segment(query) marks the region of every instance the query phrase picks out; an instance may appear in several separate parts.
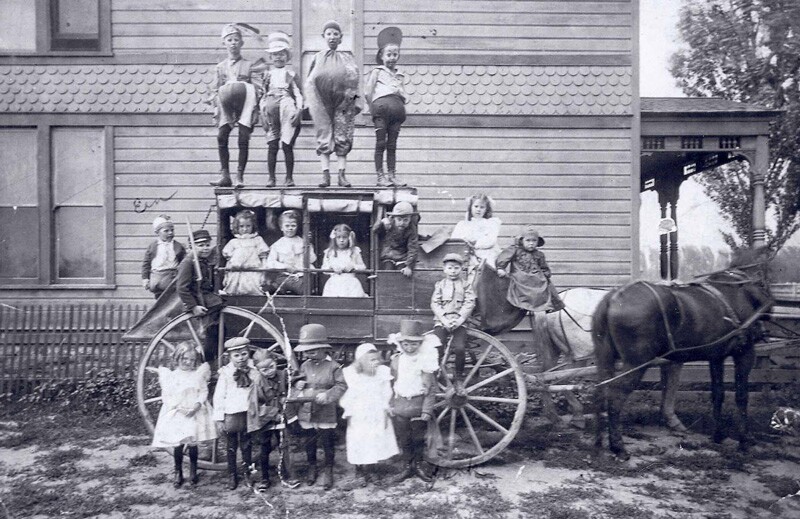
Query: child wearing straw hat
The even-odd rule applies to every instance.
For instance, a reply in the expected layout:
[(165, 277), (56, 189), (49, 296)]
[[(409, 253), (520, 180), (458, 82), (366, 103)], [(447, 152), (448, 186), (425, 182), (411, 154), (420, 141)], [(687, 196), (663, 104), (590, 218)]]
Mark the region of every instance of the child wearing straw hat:
[(401, 201), (396, 203), (392, 211), (374, 225), (372, 230), (381, 240), (381, 246), (379, 259), (381, 270), (400, 270), (405, 277), (411, 277), (416, 262), (419, 249), (417, 227), (418, 214), (410, 203), (405, 201)]
[[(378, 186), (405, 186), (396, 177), (396, 148), (401, 125), (406, 120), (405, 103), (407, 96), (403, 87), (404, 75), (396, 69), (396, 64), (399, 58), (402, 33), (398, 27), (386, 27), (378, 35), (378, 52), (375, 60), (379, 66), (372, 70), (367, 79), (365, 87), (365, 98), (369, 106), (375, 128), (376, 138), (374, 159)], [(383, 164), (383, 155), (385, 150), (386, 156), (387, 173), (384, 177)]]
[(341, 366), (330, 358), (328, 353), (332, 348), (328, 341), (326, 328), (320, 324), (307, 324), (300, 329), (298, 346), (293, 350), (298, 353), (303, 353), (307, 360), (300, 366), (299, 373), (304, 378), (295, 383), (295, 387), (302, 390), (302, 396), (314, 399), (302, 405), (298, 411), (298, 421), (302, 429), (315, 432), (307, 439), (306, 450), (308, 463), (307, 484), (312, 487), (316, 482), (318, 476), (317, 461), (317, 444), (319, 439), (324, 451), (324, 464), (322, 468), (323, 488), (328, 491), (334, 484), (333, 469), (334, 465), (335, 431), (337, 420), (337, 404), (347, 388)]
[(513, 305), (533, 312), (542, 311), (557, 311), (564, 308), (564, 304), (561, 300), (555, 287), (551, 281), (551, 272), (544, 255), (538, 248), (544, 245), (545, 241), (534, 227), (528, 226), (516, 240), (514, 244), (501, 252), (496, 261), (498, 277), (510, 277), (510, 283), (507, 294), (508, 301)]
[(152, 226), (154, 232), (158, 238), (149, 244), (145, 253), (142, 265), (142, 275), (143, 287), (153, 293), (157, 300), (163, 292), (176, 277), (178, 266), (187, 253), (184, 246), (174, 239), (174, 224), (168, 215), (160, 215), (154, 219)]
[(425, 482), (429, 482), (433, 480), (425, 470), (423, 458), (426, 444), (427, 426), (432, 417), (436, 385), (435, 374), (439, 367), (437, 349), (428, 342), (424, 341), (422, 321), (402, 320), (400, 324), (400, 332), (389, 336), (389, 343), (396, 345), (399, 351), (391, 358), (391, 374), (393, 378), (393, 393), (390, 409), (399, 446), (402, 450), (404, 466), (400, 474), (395, 477), (395, 482), (400, 482), (415, 475)]
[(286, 169), (285, 186), (291, 187), (295, 185), (293, 178), (294, 160), (293, 146), (299, 134), (303, 104), (304, 102), (297, 73), (286, 65), (291, 58), (289, 35), (282, 32), (273, 32), (267, 38), (268, 45), (267, 52), (271, 59), (272, 67), (264, 76), (262, 87), (264, 94), (260, 102), (262, 123), (267, 134), (269, 179), (266, 187), (274, 187), (276, 183), (276, 167), (279, 144), (283, 151)]

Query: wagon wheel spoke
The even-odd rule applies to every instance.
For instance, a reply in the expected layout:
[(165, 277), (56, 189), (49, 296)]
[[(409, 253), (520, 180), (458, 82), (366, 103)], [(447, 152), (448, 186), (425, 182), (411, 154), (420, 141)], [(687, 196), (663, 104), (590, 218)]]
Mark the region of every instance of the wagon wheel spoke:
[(211, 463), (217, 463), (218, 459), (217, 452), (218, 454), (219, 446), (219, 441), (216, 437), (213, 441), (213, 447), (211, 457)]
[[(447, 375), (446, 363), (451, 349), (451, 341), (447, 341), (445, 349), (441, 359), (440, 368), (440, 377), (437, 377), (437, 382), (440, 389), (446, 389), (451, 388), (452, 384)], [(440, 380), (440, 378), (444, 380), (444, 385)]]
[(187, 326), (189, 329), (196, 346), (200, 351), (204, 351), (203, 344), (200, 339), (197, 331), (192, 323), (192, 318), (185, 321)]
[(466, 408), (467, 408), (474, 412), (477, 416), (481, 418), (486, 422), (491, 425), (499, 431), (504, 432), (502, 433), (506, 434), (510, 431), (498, 423), (493, 419), (481, 411), (470, 404), (466, 404)]
[(176, 346), (171, 342), (165, 339), (161, 339), (161, 342), (172, 352), (174, 352), (176, 350)]
[(463, 382), (465, 387), (481, 366), (488, 356), (493, 346), (489, 345), (487, 347), (465, 378)]
[(510, 374), (514, 373), (514, 368), (507, 368), (507, 369), (477, 383), (472, 386), (466, 388), (467, 394), (494, 382)]
[(515, 404), (516, 405), (522, 401), (520, 399), (486, 396), (474, 396), (470, 395), (469, 398), (470, 401), (477, 401), (497, 403)]
[(455, 432), (456, 418), (457, 418), (455, 409), (451, 409), (451, 414), (449, 427), (448, 442), (448, 457), (452, 459), (454, 445), (455, 441)]
[(144, 400), (145, 405), (146, 404), (149, 404), (161, 401), (163, 397), (159, 396), (157, 397), (149, 398)]
[[(446, 414), (451, 408), (447, 407), (438, 415), (436, 419), (436, 424), (438, 425), (439, 424)], [(441, 402), (442, 405), (446, 405), (446, 402), (442, 401), (444, 402)]]
[(462, 418), (465, 423), (469, 433), (469, 435), (481, 455), (485, 452), (478, 438), (470, 419), (466, 413), (466, 411), (462, 408), (460, 411)]

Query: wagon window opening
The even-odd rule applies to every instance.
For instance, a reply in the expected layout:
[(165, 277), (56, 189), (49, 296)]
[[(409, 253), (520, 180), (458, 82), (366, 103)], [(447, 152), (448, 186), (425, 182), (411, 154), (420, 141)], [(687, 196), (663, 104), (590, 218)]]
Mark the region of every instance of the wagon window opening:
[[(316, 212), (310, 213), (311, 243), (318, 258), (315, 265), (318, 269), (322, 266), (325, 252), (329, 246), (331, 232), (337, 224), (346, 224), (352, 229), (356, 237), (355, 245), (360, 248), (362, 261), (370, 272), (374, 267), (371, 263), (372, 238), (370, 230), (371, 224), (370, 219), (371, 213), (340, 213)], [(329, 278), (328, 273), (314, 273), (312, 278), (311, 294), (321, 296), (326, 282)], [(369, 273), (356, 274), (367, 295), (372, 295), (370, 284), (368, 279)]]

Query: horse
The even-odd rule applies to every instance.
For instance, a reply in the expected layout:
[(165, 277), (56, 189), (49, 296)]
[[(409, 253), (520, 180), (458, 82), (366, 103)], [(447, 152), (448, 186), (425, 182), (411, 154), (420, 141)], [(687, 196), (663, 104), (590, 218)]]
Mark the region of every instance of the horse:
[[(560, 355), (563, 355), (564, 361), (572, 365), (588, 364), (594, 361), (594, 349), (591, 330), (591, 321), (597, 307), (610, 290), (597, 288), (572, 288), (559, 292), (560, 296), (565, 305), (565, 310), (537, 315), (532, 326), (533, 346), (539, 357), (545, 370), (552, 369), (556, 364)], [(675, 413), (675, 405), (680, 377), (681, 365), (677, 363), (666, 363), (661, 366), (662, 397), (660, 407), (660, 412), (666, 426), (675, 432), (686, 432), (687, 429)], [(573, 410), (574, 419), (579, 419), (578, 414), (582, 415), (582, 407), (570, 393), (564, 394)], [(548, 403), (545, 399), (545, 412), (548, 413)]]
[[(723, 386), (724, 360), (729, 356), (733, 357), (735, 368), (735, 398), (738, 411), (738, 430), (741, 449), (746, 449), (751, 442), (747, 426), (748, 376), (755, 359), (754, 343), (759, 337), (761, 328), (753, 325), (769, 311), (773, 303), (767, 282), (765, 249), (747, 250), (738, 253), (728, 269), (705, 275), (687, 284), (659, 284), (637, 281), (611, 291), (600, 302), (592, 318), (593, 341), (599, 380), (596, 390), (596, 448), (602, 447), (603, 437), (601, 411), (605, 406), (608, 417), (609, 449), (621, 459), (629, 459), (620, 431), (620, 419), (625, 401), (641, 380), (645, 368), (663, 360), (681, 363), (702, 360), (709, 360), (714, 424), (713, 440), (718, 443), (724, 439), (721, 417), (724, 390)], [(622, 360), (623, 373), (615, 377), (615, 362)]]
[[(590, 329), (592, 316), (597, 306), (609, 290), (586, 288), (571, 288), (559, 293), (566, 306), (565, 310), (548, 313), (541, 313), (532, 319), (532, 346), (546, 371), (555, 367), (561, 353), (569, 363), (588, 363), (593, 360), (594, 350)], [(482, 265), (475, 273), (474, 284), (477, 302), (475, 313), (478, 327), (487, 333), (498, 334), (511, 330), (523, 320), (527, 312), (510, 304), (506, 297), (509, 282), (507, 278), (500, 278), (493, 269)], [(675, 406), (681, 366), (675, 363), (667, 363), (661, 367), (662, 393), (661, 412), (666, 424), (671, 429), (681, 433), (687, 430), (675, 413)], [(583, 419), (582, 405), (572, 393), (566, 392), (565, 396), (573, 411), (573, 424), (581, 424)], [(561, 421), (549, 394), (542, 393), (543, 410), (550, 420), (556, 423)]]

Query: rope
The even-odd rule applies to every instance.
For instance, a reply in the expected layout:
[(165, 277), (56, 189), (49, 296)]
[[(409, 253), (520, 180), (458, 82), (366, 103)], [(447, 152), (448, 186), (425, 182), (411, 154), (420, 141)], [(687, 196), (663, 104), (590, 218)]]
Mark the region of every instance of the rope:
[(718, 339), (709, 343), (670, 351), (640, 365), (604, 381), (597, 383), (595, 387), (600, 387), (606, 385), (632, 373), (648, 367), (663, 360), (667, 360), (670, 355), (677, 352), (683, 353), (692, 351), (703, 348), (708, 348), (727, 341), (747, 330), (752, 324), (762, 316), (771, 305), (769, 302), (763, 305), (741, 325)]
[(209, 207), (207, 212), (203, 220), (203, 222), (200, 229), (204, 229), (207, 223), (212, 211), (217, 207), (216, 204), (211, 204)]

